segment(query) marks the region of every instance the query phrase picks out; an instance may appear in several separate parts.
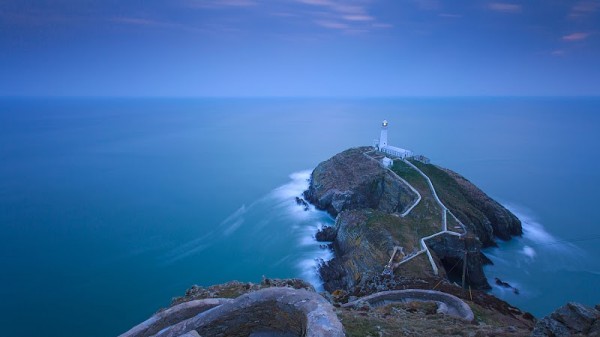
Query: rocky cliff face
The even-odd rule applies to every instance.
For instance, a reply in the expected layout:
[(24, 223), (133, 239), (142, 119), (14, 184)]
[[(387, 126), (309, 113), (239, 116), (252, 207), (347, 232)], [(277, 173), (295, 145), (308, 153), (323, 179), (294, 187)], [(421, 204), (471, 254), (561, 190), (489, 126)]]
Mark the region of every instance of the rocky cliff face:
[(471, 206), (480, 212), (469, 212), (469, 210), (459, 204), (447, 205), (449, 207), (456, 210), (455, 213), (463, 222), (472, 223), (472, 229), (477, 235), (486, 247), (494, 245), (494, 236), (504, 240), (509, 240), (513, 236), (522, 235), (522, 230), (521, 221), (513, 214), (478, 188), (468, 180), (457, 173), (447, 169), (441, 169), (445, 172), (455, 181), (459, 188), (460, 192)]
[(305, 193), (305, 198), (320, 209), (326, 210), (335, 217), (344, 210), (363, 208), (369, 208), (381, 210), (390, 213), (403, 211), (413, 203), (417, 196), (406, 185), (395, 179), (391, 173), (383, 168), (375, 161), (368, 158), (362, 154), (371, 148), (364, 147), (349, 149), (318, 165), (312, 173), (310, 187)]
[[(333, 260), (320, 267), (320, 274), (324, 282), (324, 288), (331, 292), (340, 289), (351, 289), (372, 277), (381, 274), (384, 266), (390, 258), (389, 254), (395, 246), (399, 245), (399, 239), (393, 226), (395, 222), (392, 216), (380, 211), (369, 209), (356, 209), (344, 211), (337, 216), (335, 229), (337, 233), (333, 245), (335, 256)], [(390, 221), (389, 227), (377, 220), (387, 217)]]

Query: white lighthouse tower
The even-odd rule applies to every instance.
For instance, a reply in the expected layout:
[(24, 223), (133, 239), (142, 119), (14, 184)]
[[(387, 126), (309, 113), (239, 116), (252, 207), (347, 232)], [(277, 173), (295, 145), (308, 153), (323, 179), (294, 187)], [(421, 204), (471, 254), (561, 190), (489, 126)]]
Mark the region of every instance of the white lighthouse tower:
[(382, 122), (381, 135), (380, 133), (379, 146), (379, 150), (382, 151), (388, 144), (388, 129), (387, 131), (388, 122), (389, 121), (385, 120)]
[(388, 120), (383, 120), (379, 141), (377, 145), (378, 145), (378, 150), (384, 154), (403, 159), (408, 157), (412, 157), (413, 155), (412, 151), (397, 147), (389, 145), (388, 142)]

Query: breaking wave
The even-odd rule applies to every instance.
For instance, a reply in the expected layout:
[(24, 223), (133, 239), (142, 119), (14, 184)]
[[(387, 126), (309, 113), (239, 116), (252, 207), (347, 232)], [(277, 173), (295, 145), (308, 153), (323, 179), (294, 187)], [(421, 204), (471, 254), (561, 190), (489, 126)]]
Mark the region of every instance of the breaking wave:
[[(314, 236), (317, 230), (323, 226), (333, 224), (333, 220), (327, 213), (317, 210), (311, 205), (306, 208), (295, 201), (308, 187), (311, 170), (303, 170), (289, 175), (289, 182), (274, 189), (262, 197), (248, 205), (244, 204), (222, 220), (212, 231), (205, 233), (200, 237), (178, 246), (164, 256), (163, 262), (167, 264), (193, 256), (200, 258), (211, 255), (218, 259), (220, 254), (218, 246), (229, 245), (230, 254), (239, 257), (233, 260), (230, 264), (244, 264), (239, 267), (260, 271), (271, 277), (299, 277), (309, 282), (318, 290), (322, 289), (322, 282), (318, 274), (318, 265), (333, 258), (331, 250), (317, 241)], [(243, 274), (237, 278), (245, 278)]]

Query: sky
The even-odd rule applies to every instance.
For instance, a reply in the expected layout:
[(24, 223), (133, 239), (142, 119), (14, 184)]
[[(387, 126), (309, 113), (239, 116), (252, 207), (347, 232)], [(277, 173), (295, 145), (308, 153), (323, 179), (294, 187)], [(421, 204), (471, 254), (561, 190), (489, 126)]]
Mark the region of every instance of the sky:
[(149, 0), (0, 0), (0, 96), (56, 96), (277, 97), (484, 96), (600, 96), (600, 0), (530, 0), (526, 1), (442, 0)]

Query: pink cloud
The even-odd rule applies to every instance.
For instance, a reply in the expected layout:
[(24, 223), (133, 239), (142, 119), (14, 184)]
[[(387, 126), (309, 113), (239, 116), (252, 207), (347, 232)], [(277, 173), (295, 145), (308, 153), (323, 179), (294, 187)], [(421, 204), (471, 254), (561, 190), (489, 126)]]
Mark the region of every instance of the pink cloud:
[(591, 34), (584, 32), (578, 32), (563, 36), (562, 39), (564, 41), (578, 41), (586, 39)]
[(375, 19), (371, 16), (367, 15), (345, 15), (342, 17), (346, 20), (351, 21), (372, 21)]
[(564, 50), (555, 50), (551, 52), (551, 55), (556, 56), (562, 56), (566, 53), (565, 52)]
[(508, 3), (502, 3), (497, 2), (493, 3), (490, 3), (488, 6), (489, 9), (494, 11), (508, 13), (520, 13), (522, 10), (522, 6), (520, 5)]

